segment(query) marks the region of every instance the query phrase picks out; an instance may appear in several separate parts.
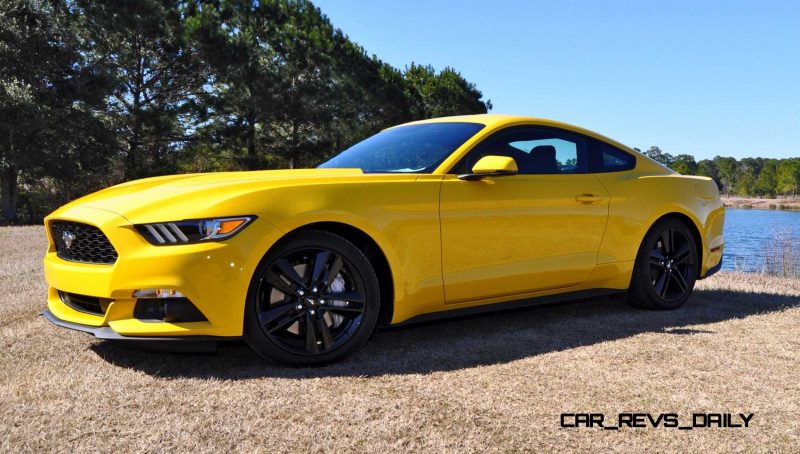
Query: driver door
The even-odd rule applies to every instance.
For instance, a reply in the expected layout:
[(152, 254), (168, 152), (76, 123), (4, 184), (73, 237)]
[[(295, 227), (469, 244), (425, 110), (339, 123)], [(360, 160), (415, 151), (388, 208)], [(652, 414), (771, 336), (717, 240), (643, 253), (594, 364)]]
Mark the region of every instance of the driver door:
[[(450, 304), (482, 299), (504, 297), (575, 286), (585, 281), (597, 263), (597, 253), (605, 230), (608, 214), (609, 194), (596, 177), (588, 172), (588, 151), (583, 139), (557, 129), (524, 126), (505, 129), (489, 137), (469, 153), (443, 180), (440, 198), (443, 277), (446, 303)], [(489, 154), (515, 158), (520, 173), (512, 176), (493, 176), (474, 181), (460, 180), (456, 174), (467, 173), (478, 159)]]

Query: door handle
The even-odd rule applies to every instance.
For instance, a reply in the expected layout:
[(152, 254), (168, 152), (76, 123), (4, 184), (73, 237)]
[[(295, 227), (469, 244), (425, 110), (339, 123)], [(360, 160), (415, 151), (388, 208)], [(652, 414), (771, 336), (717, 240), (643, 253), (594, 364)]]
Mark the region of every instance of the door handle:
[(583, 193), (585, 194), (580, 194), (575, 196), (575, 201), (586, 204), (599, 202), (603, 200), (603, 196), (595, 194), (587, 193)]

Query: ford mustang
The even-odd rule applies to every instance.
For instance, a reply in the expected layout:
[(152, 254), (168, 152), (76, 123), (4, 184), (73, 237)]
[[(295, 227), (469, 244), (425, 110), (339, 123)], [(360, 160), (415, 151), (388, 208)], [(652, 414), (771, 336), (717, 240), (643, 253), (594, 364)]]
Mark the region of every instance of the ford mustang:
[(407, 323), (436, 317), (623, 292), (635, 307), (658, 310), (676, 309), (689, 299), (696, 281), (717, 272), (722, 261), (724, 211), (716, 184), (710, 178), (680, 175), (614, 140), (581, 128), (549, 120), (503, 115), (476, 115), (425, 120), (389, 128), (353, 146), (312, 169), (189, 174), (149, 178), (109, 187), (59, 208), (44, 220), (50, 244), (43, 264), (49, 289), (45, 317), (56, 325), (91, 333), (100, 339), (159, 342), (211, 342), (242, 337), (260, 356), (292, 365), (318, 365), (338, 360), (362, 346), (377, 326)]

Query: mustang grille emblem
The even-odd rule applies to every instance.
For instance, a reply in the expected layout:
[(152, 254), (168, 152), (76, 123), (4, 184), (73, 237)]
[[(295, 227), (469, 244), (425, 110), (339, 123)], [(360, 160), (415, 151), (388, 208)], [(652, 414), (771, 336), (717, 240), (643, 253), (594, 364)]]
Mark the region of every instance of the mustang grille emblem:
[(64, 231), (61, 236), (66, 248), (70, 249), (72, 245), (76, 238), (76, 235), (69, 231)]

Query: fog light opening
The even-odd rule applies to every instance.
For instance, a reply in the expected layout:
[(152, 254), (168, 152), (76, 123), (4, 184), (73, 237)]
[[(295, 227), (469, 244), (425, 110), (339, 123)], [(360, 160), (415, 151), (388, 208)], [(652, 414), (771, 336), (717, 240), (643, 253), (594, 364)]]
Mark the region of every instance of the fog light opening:
[(134, 310), (134, 317), (138, 320), (174, 323), (189, 322), (207, 321), (207, 319), (197, 307), (187, 297), (178, 297), (173, 295), (168, 297), (153, 297), (137, 298)]
[(174, 289), (163, 289), (153, 288), (151, 289), (140, 289), (133, 292), (133, 297), (136, 298), (187, 298), (182, 293)]

